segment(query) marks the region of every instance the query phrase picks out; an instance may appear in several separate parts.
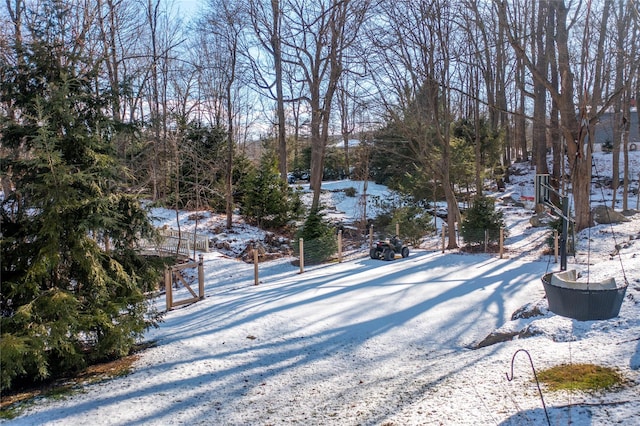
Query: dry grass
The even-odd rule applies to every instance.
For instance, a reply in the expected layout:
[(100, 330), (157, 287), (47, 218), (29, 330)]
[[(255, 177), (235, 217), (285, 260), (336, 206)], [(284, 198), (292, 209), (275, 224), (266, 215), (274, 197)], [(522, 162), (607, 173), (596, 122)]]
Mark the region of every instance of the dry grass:
[(37, 397), (60, 398), (72, 393), (83, 385), (102, 381), (129, 374), (133, 363), (138, 360), (139, 354), (135, 353), (113, 361), (92, 365), (87, 368), (76, 376), (62, 379), (40, 386), (2, 395), (0, 398), (0, 418), (12, 418), (18, 415), (21, 410), (33, 402)]
[(538, 379), (547, 385), (550, 390), (579, 390), (586, 391), (607, 390), (623, 383), (623, 379), (619, 373), (613, 369), (592, 364), (564, 364), (539, 372)]

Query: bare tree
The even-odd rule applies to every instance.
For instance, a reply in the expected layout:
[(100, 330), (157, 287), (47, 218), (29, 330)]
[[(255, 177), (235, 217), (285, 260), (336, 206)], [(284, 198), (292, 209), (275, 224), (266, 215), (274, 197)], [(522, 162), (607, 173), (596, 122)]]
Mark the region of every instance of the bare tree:
[(376, 35), (385, 34), (372, 40), (376, 47), (377, 59), (385, 66), (377, 68), (385, 73), (378, 78), (381, 100), (388, 108), (388, 112), (394, 122), (401, 123), (400, 132), (405, 139), (409, 155), (406, 160), (414, 164), (419, 172), (431, 175), (441, 183), (447, 204), (448, 248), (457, 248), (456, 233), (456, 223), (461, 218), (450, 174), (451, 159), (450, 126), (452, 119), (450, 98), (451, 94), (451, 41), (453, 25), (450, 6), (447, 2), (434, 0), (417, 3), (409, 1), (396, 1), (383, 3), (386, 25), (374, 31)]
[[(533, 99), (534, 105), (532, 129), (532, 149), (533, 153), (532, 160), (538, 174), (548, 174), (547, 155), (547, 92), (543, 82), (534, 79), (533, 84)], [(549, 51), (546, 47), (546, 43), (550, 41), (545, 36), (547, 25), (547, 18), (550, 14), (545, 9), (550, 6), (548, 2), (541, 1), (536, 3), (533, 8), (535, 11), (537, 5), (537, 13), (532, 13), (532, 28), (535, 24), (535, 30), (532, 36), (532, 59), (538, 72), (542, 75), (548, 76), (549, 61), (548, 56)]]
[[(640, 41), (638, 30), (640, 19), (637, 8), (632, 7), (630, 2), (618, 1), (612, 11), (616, 31), (613, 43), (615, 54), (615, 80), (614, 87), (622, 87), (623, 89), (619, 97), (612, 103), (614, 112), (612, 186), (613, 191), (612, 208), (616, 206), (616, 196), (619, 185), (620, 167), (619, 161), (621, 148), (623, 156), (623, 180), (622, 209), (628, 210), (629, 180), (629, 140), (631, 105), (631, 100), (634, 96), (632, 86), (634, 77), (637, 81), (638, 68), (640, 64), (640, 60), (636, 54)], [(607, 12), (603, 18), (603, 25), (607, 25)], [(634, 52), (630, 56), (628, 52)]]
[[(586, 4), (587, 9), (577, 11), (585, 13), (585, 21), (582, 26), (573, 25), (569, 18), (569, 9), (563, 1), (553, 1), (550, 5), (555, 17), (555, 45), (560, 83), (560, 89), (556, 90), (546, 74), (541, 73), (525, 49), (520, 38), (511, 31), (513, 16), (506, 3), (502, 2), (498, 3), (502, 26), (506, 29), (511, 46), (530, 72), (535, 80), (543, 84), (553, 100), (558, 106), (561, 118), (560, 129), (566, 144), (567, 159), (570, 171), (575, 209), (575, 224), (578, 231), (590, 226), (592, 222), (590, 211), (590, 190), (592, 155), (592, 139), (588, 138), (589, 131), (603, 112), (607, 109), (619, 91), (618, 87), (609, 98), (598, 104), (596, 109), (591, 108), (588, 100), (596, 96), (600, 96), (601, 81), (590, 81), (591, 87), (585, 86), (591, 76), (589, 66), (591, 38), (589, 32), (592, 28), (592, 24), (589, 20), (591, 3)], [(586, 29), (582, 36), (580, 63), (572, 62), (572, 54), (570, 48), (570, 31), (578, 31), (579, 27)], [(580, 74), (577, 81), (585, 84), (576, 84), (576, 66)]]
[(309, 106), (310, 114), (311, 154), (311, 167), (310, 186), (314, 190), (312, 208), (318, 208), (324, 165), (324, 158), (334, 97), (339, 80), (344, 70), (343, 57), (345, 52), (353, 43), (358, 35), (369, 5), (368, 0), (323, 0), (313, 3), (295, 0), (288, 3), (288, 13), (283, 22), (282, 40), (283, 44), (283, 62), (291, 65), (299, 79), (306, 85), (307, 93), (304, 97)]
[[(260, 0), (249, 0), (249, 14), (255, 35), (260, 45), (268, 54), (270, 60), (265, 63), (263, 57), (255, 58), (251, 57), (252, 67), (254, 71), (254, 79), (259, 88), (267, 90), (268, 96), (276, 101), (278, 159), (280, 175), (283, 180), (287, 180), (287, 154), (286, 121), (284, 84), (282, 50), (282, 11), (283, 5), (281, 0), (271, 0), (267, 2)], [(276, 93), (272, 91), (274, 85)]]
[(235, 148), (235, 123), (237, 112), (237, 87), (239, 83), (238, 75), (240, 67), (239, 58), (239, 53), (242, 47), (247, 11), (245, 3), (241, 1), (230, 2), (215, 0), (209, 0), (209, 11), (201, 27), (202, 31), (210, 33), (210, 41), (216, 48), (217, 62), (213, 64), (214, 70), (220, 77), (222, 98), (224, 102), (225, 125), (227, 132), (227, 155), (225, 167), (225, 177), (226, 187), (225, 191), (226, 207), (226, 225), (229, 230), (233, 223), (233, 167)]

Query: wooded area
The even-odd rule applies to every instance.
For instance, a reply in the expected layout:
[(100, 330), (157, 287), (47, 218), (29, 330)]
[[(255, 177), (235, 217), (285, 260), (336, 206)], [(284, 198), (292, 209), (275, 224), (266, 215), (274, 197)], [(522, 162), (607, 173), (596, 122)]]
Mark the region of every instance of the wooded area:
[[(631, 177), (627, 159), (640, 93), (640, 3), (636, 0), (581, 1), (373, 0), (204, 0), (199, 14), (190, 17), (180, 13), (180, 3), (167, 0), (6, 0), (0, 10), (0, 152), (2, 185), (2, 302), (3, 332), (19, 329), (34, 317), (34, 302), (55, 304), (75, 294), (64, 317), (75, 334), (87, 333), (72, 346), (63, 341), (70, 328), (61, 327), (46, 340), (37, 330), (3, 341), (2, 361), (17, 364), (17, 372), (48, 376), (49, 361), (37, 357), (25, 362), (23, 358), (44, 348), (57, 351), (55, 368), (63, 369), (90, 346), (101, 348), (100, 357), (125, 352), (148, 322), (142, 313), (142, 293), (154, 279), (140, 272), (141, 265), (132, 252), (132, 241), (151, 230), (135, 200), (141, 196), (153, 202), (178, 208), (209, 208), (226, 213), (229, 229), (236, 209), (261, 226), (281, 226), (301, 211), (287, 182), (289, 171), (307, 172), (314, 193), (312, 210), (319, 208), (323, 177), (332, 175), (375, 180), (407, 194), (417, 205), (446, 199), (449, 248), (456, 248), (456, 223), (460, 222), (459, 198), (482, 195), (485, 180), (509, 181), (508, 166), (516, 161), (531, 160), (539, 173), (551, 172), (554, 187), (572, 193), (576, 231), (590, 226), (591, 155), (597, 143), (611, 142), (614, 158), (613, 189), (622, 184), (627, 195)], [(594, 132), (603, 114), (613, 114), (613, 141), (598, 141)], [(120, 323), (124, 307), (133, 312), (126, 331), (114, 336), (112, 322)], [(61, 314), (53, 309), (41, 324), (57, 323)], [(119, 302), (98, 315), (106, 300)], [(2, 388), (13, 379), (2, 371)], [(554, 158), (548, 171), (547, 154)]]
[[(233, 167), (235, 155), (249, 155), (249, 147), (266, 143), (277, 151), (279, 172), (283, 180), (292, 168), (308, 168), (317, 207), (329, 141), (341, 136), (345, 142), (342, 160), (347, 175), (353, 167), (347, 142), (350, 138), (374, 140), (378, 131), (395, 125), (397, 136), (409, 144), (408, 172), (426, 173), (439, 186), (452, 209), (452, 221), (457, 220), (454, 185), (451, 181), (451, 124), (464, 119), (473, 124), (468, 143), (474, 150), (475, 189), (481, 193), (481, 179), (495, 166), (531, 157), (540, 173), (547, 173), (546, 152), (554, 151), (553, 176), (557, 186), (562, 183), (561, 174), (571, 176), (578, 230), (589, 225), (587, 183), (591, 169), (589, 135), (602, 113), (610, 110), (617, 116), (613, 146), (617, 153), (628, 145), (629, 119), (638, 91), (638, 3), (633, 1), (528, 2), (323, 0), (318, 2), (275, 0), (205, 1), (196, 16), (180, 15), (180, 2), (157, 0), (130, 2), (109, 0), (45, 1), (6, 0), (3, 18), (2, 49), (3, 69), (18, 66), (24, 59), (21, 49), (33, 43), (56, 42), (62, 54), (85, 55), (96, 72), (95, 90), (109, 93), (109, 113), (121, 130), (112, 141), (123, 164), (136, 173), (128, 177), (130, 188), (148, 193), (154, 200), (164, 199), (183, 188), (191, 193), (214, 192), (231, 218), (233, 202)], [(196, 127), (222, 130), (228, 146), (219, 145), (217, 158), (204, 159), (190, 133)], [(186, 156), (198, 157), (201, 176), (184, 177), (183, 168)], [(499, 145), (499, 158), (486, 159), (483, 153), (482, 134)], [(192, 192), (194, 179), (205, 179), (219, 173), (219, 181), (196, 185), (202, 188)], [(299, 159), (302, 146), (310, 149), (309, 165)], [(43, 21), (53, 20), (49, 36), (39, 31)], [(18, 114), (11, 102), (2, 103), (8, 117)], [(8, 189), (11, 172), (2, 173)], [(562, 172), (564, 150), (568, 169)]]

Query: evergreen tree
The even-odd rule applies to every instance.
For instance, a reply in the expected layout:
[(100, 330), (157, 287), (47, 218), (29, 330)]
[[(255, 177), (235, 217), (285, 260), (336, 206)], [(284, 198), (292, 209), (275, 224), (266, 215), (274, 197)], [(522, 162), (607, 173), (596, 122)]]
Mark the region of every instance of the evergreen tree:
[(305, 263), (320, 263), (330, 258), (337, 252), (337, 244), (336, 231), (334, 227), (324, 220), (323, 214), (318, 209), (312, 209), (306, 219), (302, 227), (297, 231), (294, 246), (295, 252), (299, 255), (300, 251), (299, 242), (300, 238), (303, 238)]
[[(502, 212), (495, 209), (495, 200), (489, 197), (481, 196), (474, 199), (472, 207), (465, 212), (460, 231), (465, 242), (470, 245), (475, 245), (484, 243), (486, 234), (488, 238), (488, 242), (496, 243), (499, 239), (499, 232), (500, 228), (505, 228), (505, 225)], [(508, 231), (505, 229), (505, 237)]]
[(298, 194), (280, 177), (277, 165), (277, 158), (272, 150), (261, 157), (260, 167), (256, 170), (249, 171), (240, 184), (239, 190), (243, 193), (241, 212), (250, 221), (262, 228), (277, 228), (286, 225), (289, 221), (298, 217), (303, 209)]
[(124, 193), (118, 183), (126, 173), (117, 165), (111, 142), (116, 129), (107, 115), (110, 105), (97, 86), (96, 63), (80, 56), (65, 44), (65, 28), (60, 28), (60, 11), (53, 6), (51, 18), (31, 33), (42, 36), (18, 52), (22, 59), (2, 72), (7, 77), (0, 85), (0, 101), (5, 112), (0, 129), (0, 141), (4, 149), (2, 169), (11, 173), (12, 191), (4, 195), (0, 211), (2, 219), (2, 235), (0, 239), (1, 270), (0, 321), (0, 389), (10, 388), (22, 381), (35, 381), (80, 369), (90, 362), (126, 354), (147, 328), (158, 321), (158, 315), (149, 315), (144, 294), (158, 278), (134, 250), (136, 240), (152, 232), (146, 213), (135, 198)]

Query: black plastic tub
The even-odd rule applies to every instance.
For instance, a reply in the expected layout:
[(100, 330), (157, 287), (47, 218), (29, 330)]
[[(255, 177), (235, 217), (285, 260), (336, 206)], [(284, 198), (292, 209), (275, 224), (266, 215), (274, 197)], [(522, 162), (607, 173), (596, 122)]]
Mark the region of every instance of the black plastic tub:
[(576, 281), (575, 270), (544, 274), (542, 280), (550, 310), (558, 315), (582, 321), (597, 320), (605, 320), (618, 316), (625, 294), (627, 286), (617, 287), (613, 278), (602, 282), (590, 283)]

